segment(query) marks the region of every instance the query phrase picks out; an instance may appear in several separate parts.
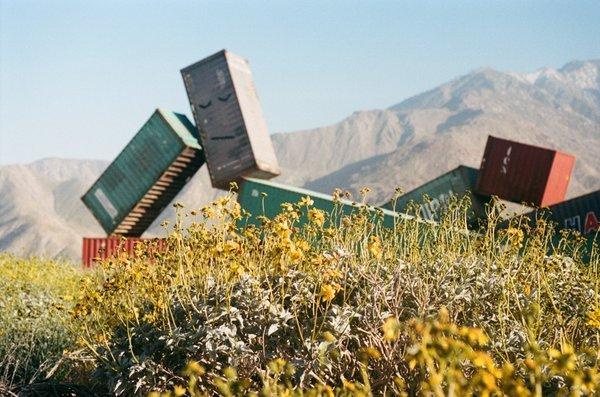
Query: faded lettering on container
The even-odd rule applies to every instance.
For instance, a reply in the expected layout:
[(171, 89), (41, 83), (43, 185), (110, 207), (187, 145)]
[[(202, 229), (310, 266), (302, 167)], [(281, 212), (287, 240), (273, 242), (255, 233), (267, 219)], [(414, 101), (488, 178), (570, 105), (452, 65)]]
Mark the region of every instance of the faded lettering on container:
[(98, 188), (94, 193), (94, 195), (98, 200), (101, 204), (105, 210), (111, 217), (114, 220), (118, 213), (118, 212), (112, 203), (101, 188)]

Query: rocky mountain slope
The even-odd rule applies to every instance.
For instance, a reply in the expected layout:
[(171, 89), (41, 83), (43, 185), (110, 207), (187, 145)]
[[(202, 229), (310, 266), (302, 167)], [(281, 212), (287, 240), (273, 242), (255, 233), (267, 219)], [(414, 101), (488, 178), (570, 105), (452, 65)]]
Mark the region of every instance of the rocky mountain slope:
[[(283, 152), (286, 147), (301, 147), (303, 150), (292, 150), (281, 157), (283, 165), (289, 168), (293, 164), (304, 164), (299, 172), (317, 176), (304, 184), (310, 189), (329, 192), (339, 185), (357, 192), (363, 186), (372, 187), (374, 202), (381, 202), (389, 198), (396, 186), (406, 191), (460, 164), (478, 167), (488, 134), (528, 143), (555, 148), (577, 156), (573, 180), (568, 194), (572, 197), (600, 187), (600, 160), (598, 154), (600, 139), (600, 61), (572, 62), (559, 70), (547, 70), (534, 74), (501, 73), (490, 69), (481, 69), (384, 110), (358, 112), (337, 125), (301, 133), (308, 147), (299, 145), (297, 133), (275, 137), (276, 147)], [(340, 155), (331, 159), (333, 146)]]
[[(364, 185), (372, 188), (370, 203), (386, 202), (396, 187), (409, 190), (461, 164), (478, 167), (488, 134), (558, 149), (578, 157), (568, 196), (572, 197), (600, 187), (600, 61), (571, 62), (558, 70), (545, 68), (532, 73), (504, 73), (489, 69), (480, 69), (386, 109), (356, 112), (339, 123), (318, 129), (273, 135), (274, 146), (284, 172), (278, 181), (327, 193), (339, 186), (355, 193)], [(77, 259), (80, 254), (82, 236), (102, 236), (101, 229), (81, 202), (79, 198), (109, 163), (104, 161), (46, 159), (26, 165), (0, 166), (0, 249), (23, 254), (39, 254)], [(176, 199), (189, 207), (199, 207), (221, 194), (211, 187), (205, 166), (190, 182)], [(160, 225), (163, 219), (173, 217), (173, 209), (169, 207), (150, 228), (147, 235), (160, 235), (164, 233)]]

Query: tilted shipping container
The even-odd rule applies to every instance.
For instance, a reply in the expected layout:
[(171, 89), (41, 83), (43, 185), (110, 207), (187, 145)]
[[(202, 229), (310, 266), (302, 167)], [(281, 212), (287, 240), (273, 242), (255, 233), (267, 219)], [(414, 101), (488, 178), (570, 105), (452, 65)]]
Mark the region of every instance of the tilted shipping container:
[(573, 156), (553, 150), (489, 136), (479, 172), (477, 187), (477, 193), (488, 196), (495, 195), (503, 199), (514, 202), (537, 206), (548, 206), (564, 201), (575, 160)]
[(241, 177), (251, 177), (263, 179), (269, 179), (280, 174), (280, 170), (278, 164), (248, 63), (245, 59), (223, 49), (222, 51), (181, 70), (184, 83), (205, 154), (213, 187), (228, 190), (231, 181), (241, 182)]
[(130, 237), (126, 238), (114, 237), (100, 237), (96, 238), (90, 237), (84, 237), (82, 247), (82, 264), (85, 269), (93, 266), (95, 262), (114, 257), (121, 253), (132, 256), (138, 243), (143, 242), (149, 243), (150, 247), (148, 249), (149, 253), (156, 251), (160, 251), (164, 246), (166, 240), (157, 238), (136, 238)]
[(108, 235), (115, 234), (126, 236), (141, 236), (143, 233), (204, 163), (204, 155), (198, 142), (195, 128), (184, 115), (157, 109), (150, 118), (87, 192), (83, 195), (82, 199)]
[[(476, 185), (478, 172), (477, 169), (462, 165), (458, 167), (387, 203), (382, 207), (397, 212), (406, 212), (411, 202), (419, 206), (421, 217), (429, 220), (438, 221), (450, 202), (451, 198), (455, 197), (460, 200), (466, 196), (470, 199), (471, 203), (468, 213), (468, 222), (474, 225), (478, 219), (486, 218), (486, 204), (490, 203), (490, 198), (474, 193)], [(425, 195), (429, 197), (428, 201), (423, 200)]]
[[(286, 203), (295, 204), (305, 197), (310, 197), (313, 202), (313, 207), (321, 210), (337, 219), (338, 216), (358, 213), (358, 205), (342, 199), (337, 205), (332, 196), (327, 195), (305, 189), (288, 186), (270, 181), (261, 180), (249, 178), (245, 178), (242, 182), (237, 197), (238, 202), (243, 209), (249, 212), (252, 216), (247, 220), (252, 224), (259, 224), (257, 217), (265, 216), (271, 219), (282, 212), (282, 204)], [(373, 215), (372, 221), (377, 219), (378, 213), (383, 215), (382, 225), (392, 228), (397, 221), (411, 218), (402, 214), (398, 214), (389, 210), (370, 207), (368, 213)], [(305, 212), (299, 220), (299, 225), (305, 224), (308, 220)]]

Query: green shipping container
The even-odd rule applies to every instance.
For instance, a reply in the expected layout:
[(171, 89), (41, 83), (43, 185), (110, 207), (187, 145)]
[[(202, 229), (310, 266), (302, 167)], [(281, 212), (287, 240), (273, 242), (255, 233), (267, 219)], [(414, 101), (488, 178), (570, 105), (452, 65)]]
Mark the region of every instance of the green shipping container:
[[(250, 212), (251, 216), (247, 222), (258, 225), (257, 216), (264, 216), (272, 218), (282, 212), (281, 204), (286, 203), (297, 204), (303, 197), (310, 197), (313, 201), (313, 207), (320, 209), (329, 214), (336, 212), (336, 214), (342, 213), (348, 215), (358, 211), (358, 206), (346, 200), (342, 200), (342, 205), (336, 205), (332, 196), (327, 195), (305, 189), (288, 186), (270, 181), (250, 178), (244, 178), (238, 193), (238, 202), (243, 209)], [(376, 209), (371, 207), (370, 211), (374, 218), (379, 210), (383, 212), (383, 225), (390, 228), (401, 218), (410, 218), (407, 216), (384, 209)], [(306, 214), (303, 214), (300, 220), (300, 226), (308, 221)]]
[[(421, 216), (425, 219), (435, 221), (439, 221), (441, 215), (448, 204), (452, 196), (461, 199), (467, 195), (471, 201), (471, 207), (468, 213), (468, 223), (474, 225), (478, 219), (486, 218), (486, 204), (490, 202), (490, 198), (473, 193), (477, 180), (478, 170), (473, 168), (462, 165), (446, 173), (431, 181), (385, 204), (383, 208), (401, 212), (406, 212), (411, 202), (420, 204), (420, 210)], [(429, 196), (430, 200), (424, 203), (424, 195)]]
[(134, 237), (141, 236), (144, 232), (204, 163), (204, 155), (194, 126), (185, 115), (163, 110), (158, 108), (150, 118), (86, 193), (82, 196), (82, 200), (96, 218), (108, 235), (114, 234)]

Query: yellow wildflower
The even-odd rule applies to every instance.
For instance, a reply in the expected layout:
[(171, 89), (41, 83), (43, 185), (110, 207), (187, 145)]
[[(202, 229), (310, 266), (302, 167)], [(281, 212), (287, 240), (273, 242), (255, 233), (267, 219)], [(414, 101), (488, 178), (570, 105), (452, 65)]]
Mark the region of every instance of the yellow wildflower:
[(323, 211), (315, 208), (313, 208), (308, 211), (308, 216), (309, 220), (319, 226), (323, 226), (325, 219), (325, 215)]
[(485, 334), (484, 331), (478, 328), (470, 328), (466, 327), (460, 329), (459, 334), (467, 339), (471, 345), (477, 345), (482, 346), (488, 344), (488, 338)]
[(185, 395), (186, 391), (186, 389), (184, 386), (176, 385), (173, 390), (173, 394), (176, 396), (181, 396)]
[(293, 262), (297, 262), (303, 258), (303, 254), (302, 251), (294, 247), (290, 250), (290, 260)]
[(287, 202), (281, 204), (282, 209), (286, 212), (293, 212), (294, 210), (294, 208), (292, 204)]
[(361, 348), (358, 354), (360, 362), (366, 362), (370, 360), (370, 359), (377, 360), (381, 358), (381, 353), (374, 347), (368, 347), (364, 348)]
[(394, 340), (398, 338), (400, 334), (400, 323), (395, 317), (391, 316), (386, 319), (382, 327), (383, 332), (384, 336), (384, 339), (389, 341)]
[(328, 342), (334, 342), (336, 339), (332, 333), (328, 331), (325, 331), (322, 335), (323, 339)]
[(239, 243), (236, 243), (238, 242), (231, 240), (227, 240), (224, 245), (224, 249), (228, 252), (230, 252), (237, 251), (240, 247)]
[(321, 296), (324, 301), (330, 301), (334, 299), (336, 293), (336, 289), (333, 285), (329, 284), (324, 284), (321, 288)]
[(587, 314), (588, 319), (587, 324), (598, 329), (600, 329), (600, 306), (599, 306)]
[(298, 204), (300, 206), (311, 206), (315, 203), (314, 202), (309, 195), (305, 197), (303, 197)]
[(201, 211), (202, 213), (205, 218), (212, 218), (215, 214), (214, 208), (210, 206), (206, 206), (201, 209)]
[(380, 259), (382, 255), (382, 248), (380, 239), (376, 236), (371, 236), (369, 240), (369, 242), (367, 246), (369, 251), (372, 256), (378, 259)]
[(486, 353), (481, 351), (474, 351), (473, 355), (471, 360), (473, 364), (474, 365), (481, 368), (485, 368), (489, 370), (494, 370), (495, 366), (493, 361), (491, 357)]
[(512, 227), (507, 229), (506, 233), (510, 243), (512, 247), (521, 247), (524, 237), (524, 233), (522, 229)]
[(488, 391), (492, 391), (496, 389), (496, 379), (491, 373), (487, 372), (483, 372), (481, 375), (481, 381), (484, 386)]
[(297, 248), (303, 251), (307, 251), (311, 248), (310, 247), (309, 243), (305, 240), (299, 239), (301, 240), (296, 241), (296, 244)]
[(348, 380), (342, 379), (344, 389), (350, 391), (356, 391), (357, 389), (355, 383), (347, 381)]
[(276, 234), (282, 239), (287, 238), (291, 235), (291, 231), (287, 221), (283, 220), (280, 221), (274, 224), (274, 229)]
[(282, 358), (276, 358), (268, 363), (268, 366), (271, 371), (275, 374), (282, 374), (287, 364), (286, 360)]
[(533, 371), (535, 370), (537, 366), (536, 362), (532, 359), (530, 358), (528, 358), (524, 360), (523, 363), (529, 370)]
[(573, 348), (569, 345), (564, 344), (560, 352), (558, 349), (549, 349), (549, 356), (555, 360), (554, 364), (559, 370), (564, 371), (564, 370), (571, 371), (575, 369), (577, 364), (576, 357)]

